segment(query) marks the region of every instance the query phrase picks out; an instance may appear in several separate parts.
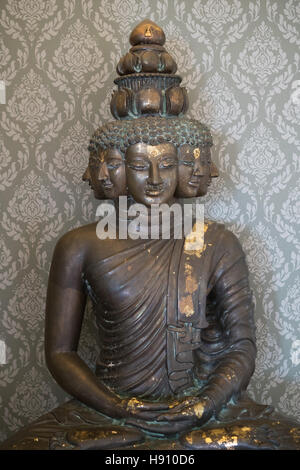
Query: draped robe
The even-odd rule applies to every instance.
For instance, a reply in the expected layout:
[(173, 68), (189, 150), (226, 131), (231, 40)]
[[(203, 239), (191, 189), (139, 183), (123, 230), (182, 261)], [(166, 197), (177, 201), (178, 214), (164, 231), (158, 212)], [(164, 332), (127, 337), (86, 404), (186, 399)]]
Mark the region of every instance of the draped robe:
[(98, 323), (101, 348), (96, 373), (101, 381), (118, 394), (155, 399), (171, 396), (190, 395), (208, 396), (215, 404), (214, 419), (199, 428), (188, 429), (175, 439), (164, 439), (147, 436), (136, 427), (115, 424), (110, 418), (75, 400), (65, 403), (22, 430), (2, 445), (1, 449), (117, 449), (122, 448), (175, 450), (180, 449), (233, 449), (299, 450), (300, 442), (299, 423), (275, 413), (271, 407), (254, 403), (244, 392), (254, 369), (255, 345), (252, 301), (248, 283), (248, 273), (243, 252), (237, 238), (220, 224), (206, 223), (203, 249), (194, 252), (186, 251), (185, 240), (141, 240), (132, 247), (89, 265), (82, 275), (84, 283), (94, 303)]
[(248, 272), (243, 251), (236, 237), (221, 224), (206, 222), (205, 227), (204, 244), (201, 250), (190, 252), (185, 249), (185, 240), (140, 240), (132, 247), (89, 265), (83, 274), (83, 280), (94, 304), (99, 332), (100, 352), (95, 373), (106, 386), (121, 395), (155, 399), (202, 391), (218, 404), (224, 404), (245, 389), (253, 372), (256, 351), (255, 346), (253, 308), (248, 281)]

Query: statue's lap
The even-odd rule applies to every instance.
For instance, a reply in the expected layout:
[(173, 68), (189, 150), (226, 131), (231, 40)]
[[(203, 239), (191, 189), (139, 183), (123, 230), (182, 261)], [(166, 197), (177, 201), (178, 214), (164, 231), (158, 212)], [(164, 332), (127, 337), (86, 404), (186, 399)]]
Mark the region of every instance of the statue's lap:
[(30, 425), (22, 429), (0, 445), (1, 450), (73, 450), (105, 449), (168, 450), (197, 450), (262, 449), (271, 450), (300, 449), (300, 425), (292, 420), (275, 413), (269, 406), (259, 405), (246, 397), (236, 404), (229, 407), (216, 420), (212, 420), (201, 428), (191, 430), (172, 437), (165, 438), (147, 434), (137, 428), (118, 423), (75, 400), (71, 400), (46, 414)]

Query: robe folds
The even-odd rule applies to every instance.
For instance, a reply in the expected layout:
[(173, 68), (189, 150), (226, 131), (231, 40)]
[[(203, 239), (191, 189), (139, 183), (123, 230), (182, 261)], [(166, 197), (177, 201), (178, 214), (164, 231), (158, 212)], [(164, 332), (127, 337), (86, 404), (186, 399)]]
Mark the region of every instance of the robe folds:
[(202, 394), (211, 397), (218, 409), (245, 389), (253, 372), (256, 353), (252, 298), (248, 280), (248, 272), (243, 251), (237, 238), (221, 224), (206, 221), (203, 246), (201, 250), (189, 251), (185, 249), (185, 240), (138, 240), (134, 246), (107, 258), (90, 264), (83, 274), (83, 279), (94, 306), (99, 332), (100, 352), (95, 373), (105, 385), (120, 395), (156, 399), (176, 396)]

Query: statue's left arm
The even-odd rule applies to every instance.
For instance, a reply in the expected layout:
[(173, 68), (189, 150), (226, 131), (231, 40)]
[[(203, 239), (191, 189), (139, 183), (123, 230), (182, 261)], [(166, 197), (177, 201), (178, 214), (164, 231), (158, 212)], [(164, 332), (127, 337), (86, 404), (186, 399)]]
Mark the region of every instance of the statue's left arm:
[[(201, 391), (201, 395), (208, 398), (212, 402), (214, 414), (216, 413), (233, 398), (237, 398), (241, 392), (245, 390), (254, 371), (256, 353), (252, 295), (249, 287), (248, 270), (245, 260), (245, 256), (238, 240), (233, 233), (224, 229), (219, 239), (212, 259), (211, 272), (208, 284), (208, 290), (214, 301), (214, 310), (223, 334), (224, 349), (216, 358), (212, 370), (208, 375), (206, 384)], [(197, 361), (197, 351), (195, 355)]]
[[(174, 425), (182, 422), (182, 429), (204, 424), (233, 398), (238, 398), (239, 394), (246, 388), (254, 369), (256, 352), (254, 328), (252, 295), (249, 287), (248, 272), (244, 254), (238, 239), (230, 231), (222, 230), (216, 244), (212, 247), (214, 251), (211, 261), (208, 283), (208, 293), (214, 304), (214, 316), (222, 332), (223, 337), (217, 351), (205, 350), (204, 344), (194, 351), (195, 376), (198, 370), (206, 366), (205, 380), (197, 393), (179, 400), (177, 405), (167, 412), (161, 415), (157, 420)], [(206, 334), (205, 329), (201, 333)]]

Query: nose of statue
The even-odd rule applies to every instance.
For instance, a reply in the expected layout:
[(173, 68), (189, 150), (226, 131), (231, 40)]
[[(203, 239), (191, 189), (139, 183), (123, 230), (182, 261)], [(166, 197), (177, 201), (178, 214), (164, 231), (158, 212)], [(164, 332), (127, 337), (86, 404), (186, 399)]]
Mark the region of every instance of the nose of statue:
[(196, 159), (194, 164), (193, 175), (198, 176), (203, 176), (204, 174), (204, 170), (203, 166), (200, 161), (199, 159)]
[(99, 169), (98, 178), (99, 181), (105, 180), (110, 178), (109, 172), (107, 166), (105, 162), (101, 164)]
[(216, 165), (212, 162), (211, 161), (210, 170), (210, 176), (213, 178), (220, 176), (219, 175), (218, 169)]
[(162, 184), (162, 180), (160, 176), (159, 168), (157, 162), (151, 162), (150, 165), (149, 171), (148, 184), (154, 185), (158, 185)]

